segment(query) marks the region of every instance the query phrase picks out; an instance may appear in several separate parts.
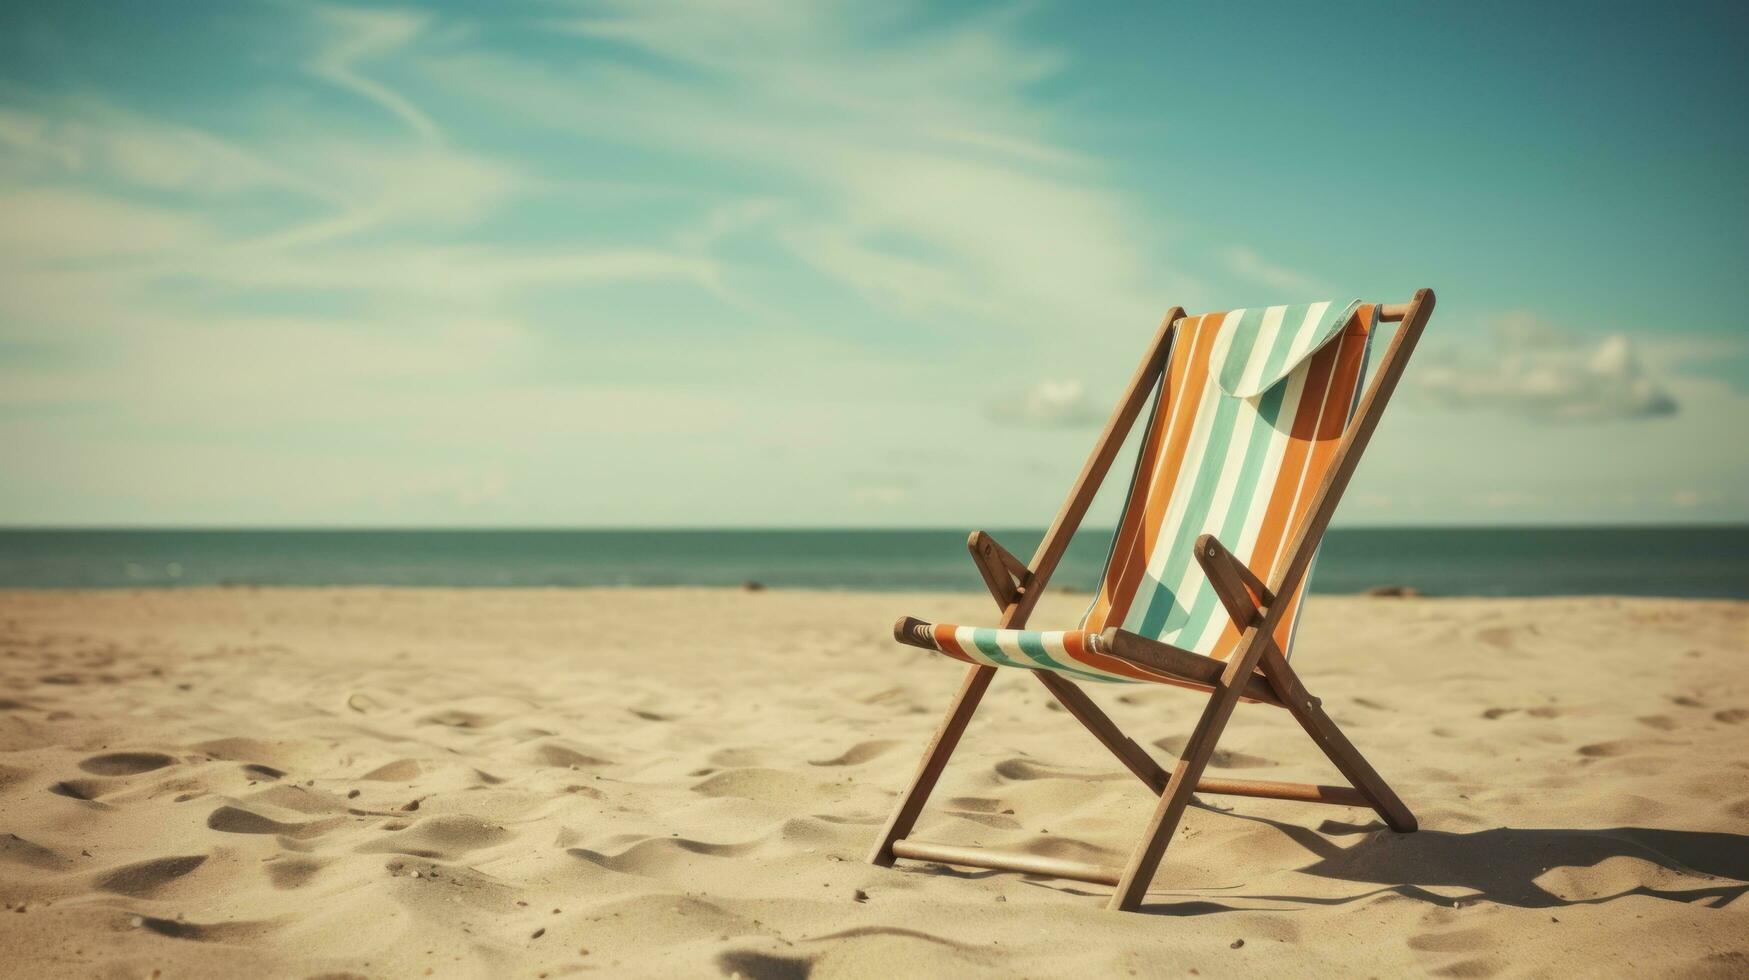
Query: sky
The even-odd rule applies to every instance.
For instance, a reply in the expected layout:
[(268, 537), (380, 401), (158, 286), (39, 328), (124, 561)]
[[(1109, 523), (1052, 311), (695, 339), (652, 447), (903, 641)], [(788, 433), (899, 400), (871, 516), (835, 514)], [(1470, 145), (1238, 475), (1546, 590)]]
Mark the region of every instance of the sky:
[[(0, 524), (65, 526), (1006, 527), (1048, 524), (1164, 312), (1438, 293), (1435, 317), (1336, 517), (1340, 525), (1749, 522), (1749, 230), (1746, 21), (1727, 4), (1170, 5), (614, 2), (354, 6), (226, 2), (6, 5), (0, 9)], [(1094, 520), (1111, 519), (1118, 494), (1105, 493)]]

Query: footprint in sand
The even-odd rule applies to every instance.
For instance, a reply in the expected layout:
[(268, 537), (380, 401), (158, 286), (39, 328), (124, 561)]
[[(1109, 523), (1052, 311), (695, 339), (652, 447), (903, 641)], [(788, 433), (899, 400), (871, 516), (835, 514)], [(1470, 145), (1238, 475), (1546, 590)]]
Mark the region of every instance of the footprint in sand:
[(97, 880), (97, 887), (104, 891), (136, 897), (147, 897), (174, 881), (192, 872), (207, 860), (207, 855), (191, 855), (155, 859), (124, 866), (102, 874)]
[(501, 720), (473, 712), (456, 709), (446, 709), (419, 719), (420, 724), (434, 724), (461, 729), (479, 729), (489, 727)]
[(1641, 724), (1659, 731), (1672, 731), (1678, 727), (1677, 722), (1668, 716), (1659, 715), (1643, 716), (1635, 719)]
[(754, 980), (806, 980), (812, 970), (812, 962), (808, 959), (783, 957), (747, 950), (736, 950), (722, 952), (717, 958), (717, 965), (725, 976), (738, 976)]
[(58, 870), (70, 864), (70, 859), (53, 850), (20, 837), (12, 833), (0, 834), (0, 862), (15, 864), (46, 870)]
[(1503, 960), (1493, 957), (1481, 956), (1462, 960), (1440, 968), (1429, 971), (1429, 975), (1435, 976), (1459, 978), (1459, 980), (1484, 980), (1500, 973), (1507, 967)]
[(1440, 932), (1423, 933), (1410, 936), (1406, 942), (1409, 947), (1416, 950), (1438, 952), (1472, 952), (1496, 946), (1498, 939), (1493, 931), (1485, 928), (1474, 928)]
[(593, 756), (559, 743), (548, 743), (538, 747), (534, 754), (537, 761), (544, 765), (565, 768), (606, 766), (610, 764), (608, 760)]
[(283, 857), (268, 863), (266, 867), (270, 882), (275, 889), (286, 890), (298, 888), (308, 883), (323, 866), (325, 862), (303, 857)]
[(495, 846), (517, 836), (501, 826), (469, 816), (459, 814), (430, 817), (357, 848), (360, 853), (395, 853), (437, 860), (455, 860), (472, 851)]
[(1509, 714), (1515, 713), (1521, 709), (1516, 708), (1493, 707), (1487, 709), (1482, 713), (1482, 717), (1488, 720), (1496, 720)]
[(400, 759), (378, 767), (358, 778), (366, 780), (392, 782), (410, 782), (422, 773), (422, 768), (419, 762), (413, 759)]
[(1749, 719), (1749, 709), (1739, 708), (1732, 708), (1716, 712), (1713, 716), (1715, 720), (1729, 724), (1737, 724)]
[(49, 788), (49, 792), (76, 800), (91, 802), (96, 800), (101, 795), (107, 784), (100, 780), (92, 779), (73, 779), (57, 782)]
[(1575, 751), (1582, 756), (1589, 758), (1612, 758), (1630, 754), (1636, 747), (1636, 743), (1624, 740), (1590, 744), (1580, 747)]
[(862, 764), (886, 753), (901, 743), (894, 740), (872, 740), (859, 743), (851, 747), (837, 757), (826, 760), (810, 760), (809, 764), (815, 766), (853, 766)]
[(1063, 779), (1085, 781), (1111, 781), (1131, 778), (1128, 773), (1103, 771), (1091, 772), (1052, 768), (1027, 759), (1013, 758), (998, 762), (993, 770), (1004, 779), (1016, 780)]
[(294, 839), (305, 839), (323, 834), (344, 821), (338, 818), (299, 823), (281, 822), (251, 811), (226, 805), (215, 809), (209, 816), (206, 823), (209, 828), (220, 832), (246, 834), (269, 834), (290, 837)]
[(138, 917), (138, 927), (169, 938), (197, 941), (237, 942), (257, 935), (270, 924), (263, 922), (225, 922), (204, 924), (146, 916)]
[(96, 775), (111, 776), (135, 775), (172, 765), (175, 761), (170, 755), (154, 752), (118, 752), (92, 756), (81, 761), (78, 766), (85, 771)]

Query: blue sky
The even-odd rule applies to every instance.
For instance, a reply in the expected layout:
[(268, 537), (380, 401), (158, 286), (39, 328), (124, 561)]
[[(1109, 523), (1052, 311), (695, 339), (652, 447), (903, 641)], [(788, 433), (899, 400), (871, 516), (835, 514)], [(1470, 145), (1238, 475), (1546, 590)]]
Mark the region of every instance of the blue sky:
[(1183, 6), (1095, 11), (1083, 5), (560, 3), (370, 7), (223, 3), (6, 6), (0, 23), (0, 523), (75, 525), (1017, 526), (1048, 521), (1161, 313), (1336, 298), (1399, 299), (1426, 285), (1440, 294), (1434, 323), (1337, 519), (1348, 524), (1749, 521), (1749, 338), (1736, 311), (1748, 308), (1749, 146), (1742, 19), (1727, 5), (1657, 9), (1601, 4)]

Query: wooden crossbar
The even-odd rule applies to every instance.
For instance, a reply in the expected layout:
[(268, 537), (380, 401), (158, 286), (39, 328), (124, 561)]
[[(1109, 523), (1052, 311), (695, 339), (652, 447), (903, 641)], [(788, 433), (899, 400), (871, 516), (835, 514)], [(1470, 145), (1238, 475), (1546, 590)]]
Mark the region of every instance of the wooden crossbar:
[(1030, 854), (996, 851), (978, 847), (941, 844), (910, 839), (893, 841), (892, 851), (899, 858), (1055, 877), (1111, 886), (1118, 884), (1120, 872), (1117, 868)]
[[(943, 844), (906, 838), (895, 841), (891, 850), (897, 858), (1053, 877), (1111, 886), (1118, 884), (1121, 873), (1119, 868), (1032, 854), (1000, 851), (975, 846)], [(1355, 807), (1370, 807), (1369, 801), (1358, 791), (1348, 787), (1272, 781), (1213, 779), (1204, 778), (1197, 783), (1196, 791), (1203, 794), (1277, 799)]]
[(1277, 799), (1344, 806), (1371, 807), (1370, 803), (1362, 793), (1350, 787), (1273, 781), (1202, 778), (1196, 783), (1196, 792), (1205, 794)]

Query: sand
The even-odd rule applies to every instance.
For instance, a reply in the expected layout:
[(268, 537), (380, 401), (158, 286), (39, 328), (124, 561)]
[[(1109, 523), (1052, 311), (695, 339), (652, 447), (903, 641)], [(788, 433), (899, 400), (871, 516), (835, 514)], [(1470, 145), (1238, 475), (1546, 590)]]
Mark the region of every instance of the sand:
[[(963, 666), (891, 642), (888, 625), (900, 613), (970, 622), (988, 619), (981, 596), (675, 590), (671, 591), (214, 590), (0, 594), (0, 972), (16, 976), (912, 976), (917, 975), (1746, 976), (1749, 961), (1749, 602), (1315, 598), (1295, 658), (1307, 682), (1420, 817), (1420, 833), (1395, 836), (1362, 809), (1212, 797), (1188, 812), (1141, 915), (1105, 912), (1102, 887), (928, 865), (868, 866), (865, 854), (961, 677)], [(1021, 671), (1003, 671), (918, 827), (917, 836), (1121, 865), (1153, 799)], [(1244, 706), (1216, 761), (1218, 775), (1330, 781), (1331, 771), (1282, 711)], [(1165, 687), (1100, 687), (1092, 693), (1163, 761), (1181, 744), (1199, 709), (1197, 695)], [(1034, 622), (1070, 622), (1083, 599), (1051, 595)]]

